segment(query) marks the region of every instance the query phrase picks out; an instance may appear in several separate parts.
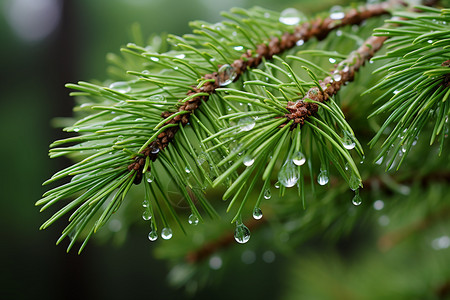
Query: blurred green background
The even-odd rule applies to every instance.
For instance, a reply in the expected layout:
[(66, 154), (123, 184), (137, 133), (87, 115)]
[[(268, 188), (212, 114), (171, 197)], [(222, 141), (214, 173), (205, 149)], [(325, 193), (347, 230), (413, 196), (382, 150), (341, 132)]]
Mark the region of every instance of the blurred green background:
[[(191, 0), (76, 0), (0, 0), (1, 85), (0, 92), (0, 123), (2, 177), (1, 181), (2, 203), (0, 221), (2, 238), (1, 255), (1, 299), (111, 299), (145, 297), (153, 299), (172, 299), (185, 297), (183, 292), (168, 288), (166, 281), (167, 269), (164, 262), (152, 259), (152, 245), (145, 237), (146, 233), (139, 230), (131, 231), (125, 244), (119, 247), (109, 244), (102, 245), (92, 242), (80, 257), (74, 252), (66, 254), (64, 246), (54, 246), (63, 224), (59, 223), (44, 232), (37, 229), (49, 214), (41, 214), (34, 204), (45, 190), (41, 183), (70, 162), (64, 159), (50, 160), (47, 155), (48, 145), (54, 140), (64, 136), (60, 130), (51, 127), (51, 118), (70, 115), (73, 101), (64, 87), (64, 83), (96, 79), (102, 80), (106, 78), (106, 53), (111, 52), (119, 53), (119, 47), (131, 41), (131, 27), (134, 22), (140, 24), (144, 36), (162, 32), (181, 34), (189, 32), (188, 22), (199, 19), (214, 22), (222, 20), (218, 12), (235, 6), (246, 7), (258, 5), (277, 10), (281, 10), (287, 7), (295, 7), (306, 12), (317, 11), (330, 6), (330, 2), (322, 1), (249, 0), (245, 1)], [(276, 280), (267, 275), (267, 282), (261, 282), (260, 295), (277, 295)], [(229, 279), (216, 298), (225, 298), (236, 293), (233, 289), (243, 287), (242, 283), (237, 282), (235, 288)], [(219, 284), (212, 290), (205, 290), (197, 299), (221, 289)]]

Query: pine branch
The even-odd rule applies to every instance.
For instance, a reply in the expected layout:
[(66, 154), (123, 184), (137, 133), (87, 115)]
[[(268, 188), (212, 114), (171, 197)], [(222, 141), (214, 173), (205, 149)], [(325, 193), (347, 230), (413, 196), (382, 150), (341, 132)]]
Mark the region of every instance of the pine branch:
[[(219, 72), (215, 72), (207, 74), (202, 77), (201, 85), (192, 88), (187, 94), (187, 98), (179, 100), (178, 110), (177, 112), (182, 114), (171, 118), (176, 112), (166, 111), (160, 115), (165, 119), (169, 120), (163, 123), (165, 125), (181, 123), (184, 126), (189, 123), (189, 115), (193, 113), (199, 106), (203, 102), (208, 101), (208, 96), (215, 92), (216, 89), (237, 80), (249, 68), (255, 68), (260, 65), (263, 59), (272, 59), (273, 55), (278, 55), (292, 48), (300, 43), (303, 44), (315, 36), (320, 40), (326, 38), (330, 32), (344, 26), (359, 24), (367, 19), (390, 13), (389, 10), (394, 4), (400, 3), (400, 1), (391, 1), (390, 3), (386, 2), (350, 9), (344, 16), (337, 18), (332, 16), (325, 18), (319, 18), (310, 22), (306, 22), (295, 28), (293, 33), (285, 32), (281, 38), (273, 37), (270, 41), (257, 45), (257, 49), (244, 51), (240, 59), (235, 60), (231, 65), (219, 65)], [(171, 127), (160, 133), (144, 150), (140, 151), (141, 156), (136, 157), (135, 161), (128, 166), (128, 170), (137, 170), (137, 175), (134, 181), (135, 184), (139, 184), (142, 179), (142, 170), (145, 165), (145, 157), (149, 157), (153, 161), (155, 161), (160, 151), (164, 150), (173, 139), (179, 127)]]

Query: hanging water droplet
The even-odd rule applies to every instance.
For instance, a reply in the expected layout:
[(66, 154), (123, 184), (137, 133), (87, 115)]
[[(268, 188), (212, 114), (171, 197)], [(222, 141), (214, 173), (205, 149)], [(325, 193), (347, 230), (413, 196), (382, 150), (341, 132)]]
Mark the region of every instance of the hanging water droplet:
[(154, 175), (150, 173), (147, 175), (147, 181), (148, 183), (152, 183), (154, 180)]
[(196, 216), (198, 215), (192, 214), (188, 217), (188, 223), (192, 225), (198, 225), (199, 221), (199, 218)]
[(185, 58), (185, 54), (178, 54), (180, 55), (175, 55), (176, 58), (180, 59), (184, 59)]
[(292, 161), (295, 165), (299, 166), (303, 165), (306, 161), (306, 157), (305, 156), (302, 152), (299, 151), (295, 153), (292, 159)]
[(153, 230), (148, 234), (148, 238), (150, 241), (154, 241), (157, 240), (158, 236), (157, 232), (155, 231), (157, 230)]
[(147, 208), (146, 208), (143, 213), (142, 216), (143, 220), (147, 221), (151, 219), (152, 217), (150, 210)]
[(334, 20), (339, 20), (344, 18), (345, 16), (345, 14), (342, 7), (337, 5), (335, 6), (333, 6), (330, 10), (330, 18)]
[(360, 185), (361, 181), (358, 177), (353, 171), (352, 174), (349, 179), (349, 187), (354, 191), (358, 189)]
[(234, 80), (237, 76), (237, 74), (234, 68), (228, 64), (225, 64), (221, 66), (218, 71), (218, 81), (220, 86), (226, 86), (233, 82)]
[(349, 170), (349, 163), (347, 162), (344, 167), (346, 169), (344, 170)]
[(247, 155), (245, 156), (244, 156), (243, 160), (243, 164), (248, 167), (253, 165), (254, 161), (254, 158), (251, 157), (253, 156)]
[(353, 205), (358, 206), (362, 203), (362, 199), (357, 191), (358, 191), (357, 189), (355, 195), (352, 200)]
[(142, 203), (142, 206), (146, 208), (147, 207), (149, 207), (149, 202), (146, 198)]
[(255, 120), (251, 117), (244, 117), (246, 118), (241, 118), (238, 123), (238, 125), (241, 131), (249, 131), (254, 128), (255, 124), (256, 124)]
[(160, 149), (158, 148), (152, 148), (151, 151), (152, 154), (156, 154), (159, 153)]
[(267, 188), (264, 193), (264, 198), (267, 200), (271, 198), (271, 193), (269, 188)]
[(379, 158), (375, 163), (375, 164), (380, 165), (382, 164), (384, 157), (383, 156)]
[(340, 71), (335, 71), (333, 75), (333, 77), (334, 81), (338, 82), (341, 81), (342, 77), (339, 72)]
[(155, 62), (159, 61), (159, 58), (155, 57), (150, 57), (151, 60)]
[(109, 86), (109, 88), (121, 93), (126, 93), (131, 91), (131, 88), (127, 82), (122, 81), (118, 81), (118, 82), (111, 83)]
[(237, 224), (234, 235), (234, 237), (237, 242), (242, 244), (248, 242), (248, 241), (250, 238), (250, 231), (245, 225), (241, 223), (242, 224)]
[(328, 171), (326, 170), (321, 170), (317, 178), (317, 182), (321, 185), (323, 186), (324, 185), (328, 183), (329, 179), (328, 175)]
[(187, 165), (185, 168), (185, 172), (189, 174), (190, 172), (191, 174), (191, 171)]
[(253, 218), (257, 220), (261, 219), (263, 216), (262, 210), (258, 207), (255, 207), (253, 211)]
[(275, 188), (278, 189), (280, 188), (280, 183), (277, 181), (274, 185)]
[(244, 47), (242, 46), (236, 46), (234, 47), (233, 48), (233, 49), (238, 51), (243, 50)]
[(295, 25), (306, 19), (305, 15), (296, 9), (294, 8), (287, 8), (280, 13), (279, 21), (284, 24), (289, 25)]
[(354, 136), (349, 132), (348, 131), (344, 131), (344, 135), (342, 139), (342, 143), (345, 149), (346, 148), (347, 150), (351, 150), (355, 148), (355, 144), (356, 145)]
[(329, 58), (329, 62), (334, 64), (335, 62), (336, 64), (336, 59), (332, 58)]
[(79, 130), (79, 127), (74, 127), (73, 130), (75, 132), (79, 132), (80, 128)]
[(291, 159), (288, 159), (284, 164), (280, 170), (278, 174), (278, 179), (280, 183), (284, 186), (288, 188), (292, 187), (297, 183), (299, 176), (298, 172), (298, 168), (293, 164)]
[(171, 239), (172, 235), (172, 229), (167, 227), (165, 228), (163, 228), (161, 232), (161, 237), (166, 240)]

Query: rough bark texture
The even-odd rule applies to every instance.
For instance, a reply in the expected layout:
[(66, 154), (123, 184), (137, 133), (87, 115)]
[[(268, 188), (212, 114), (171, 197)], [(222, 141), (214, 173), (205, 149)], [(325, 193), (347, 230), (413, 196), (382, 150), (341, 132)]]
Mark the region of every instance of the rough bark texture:
[(298, 125), (302, 126), (307, 118), (317, 112), (318, 108), (317, 104), (309, 102), (304, 102), (308, 99), (318, 102), (323, 102), (327, 100), (338, 92), (342, 86), (348, 82), (353, 81), (355, 74), (369, 59), (373, 57), (374, 53), (380, 49), (387, 37), (378, 37), (372, 36), (366, 40), (364, 44), (358, 49), (350, 54), (348, 58), (339, 64), (332, 73), (332, 75), (327, 77), (323, 80), (319, 80), (320, 87), (314, 87), (310, 89), (302, 99), (296, 102), (288, 102), (287, 108), (290, 112), (289, 114), (285, 114), (287, 121), (294, 120), (292, 127), (292, 129)]

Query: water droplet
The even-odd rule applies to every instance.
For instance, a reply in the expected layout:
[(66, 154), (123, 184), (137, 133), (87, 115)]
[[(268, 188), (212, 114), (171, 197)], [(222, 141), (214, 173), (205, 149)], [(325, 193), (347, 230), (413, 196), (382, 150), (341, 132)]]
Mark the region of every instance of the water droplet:
[(333, 75), (333, 77), (334, 81), (338, 82), (341, 81), (342, 77), (339, 72), (340, 71), (335, 71)]
[(151, 101), (163, 103), (166, 103), (167, 102), (166, 98), (162, 95), (152, 95), (154, 96), (150, 96), (149, 99)]
[(302, 152), (299, 151), (295, 153), (292, 159), (292, 161), (295, 165), (299, 166), (303, 165), (306, 161), (306, 157), (305, 156)]
[(142, 203), (142, 206), (145, 207), (149, 207), (149, 202), (146, 198)]
[(302, 46), (304, 44), (304, 40), (302, 39), (301, 39), (296, 42), (296, 46)]
[(306, 18), (303, 13), (294, 8), (287, 8), (281, 12), (279, 19), (280, 22), (287, 25), (295, 25), (301, 23), (299, 22), (306, 19)]
[(192, 225), (198, 225), (199, 221), (199, 218), (196, 216), (198, 215), (192, 214), (188, 217), (188, 223)]
[(185, 54), (178, 54), (180, 55), (175, 55), (176, 58), (180, 59), (184, 59), (185, 58)]
[(244, 47), (242, 46), (236, 46), (234, 47), (233, 48), (233, 49), (238, 51), (243, 50)]
[(280, 183), (277, 181), (274, 185), (275, 188), (278, 189), (280, 188)]
[(330, 18), (334, 20), (339, 20), (344, 18), (345, 16), (345, 14), (342, 7), (337, 5), (335, 6), (333, 6), (330, 10)]
[(136, 118), (135, 121), (138, 122), (145, 120), (142, 118)]
[(373, 205), (374, 209), (377, 210), (382, 210), (384, 207), (384, 202), (381, 200), (376, 200)]
[(284, 164), (280, 170), (278, 174), (278, 179), (280, 183), (284, 186), (288, 188), (292, 187), (297, 183), (299, 176), (298, 172), (298, 168), (293, 164), (291, 159), (288, 159)]
[(79, 130), (79, 127), (74, 127), (73, 130), (75, 132), (79, 132), (80, 128)]
[(356, 145), (354, 136), (349, 132), (348, 131), (344, 131), (344, 135), (342, 139), (342, 143), (345, 149), (346, 148), (347, 150), (351, 150), (355, 148), (355, 144)]
[(253, 218), (257, 220), (261, 219), (263, 216), (262, 210), (258, 207), (255, 207), (253, 211)]
[(341, 30), (337, 30), (336, 32), (336, 36), (341, 36), (342, 35), (342, 31)]
[(144, 70), (143, 69), (142, 74), (149, 75), (150, 73), (150, 71), (148, 70)]
[(356, 193), (355, 194), (355, 195), (352, 200), (353, 205), (357, 206), (361, 205), (362, 201), (362, 199), (358, 192)]
[(244, 165), (248, 167), (253, 165), (254, 161), (254, 157), (253, 159), (250, 155), (246, 155), (245, 157), (244, 155), (243, 161)]
[(218, 71), (218, 77), (219, 85), (222, 86), (226, 86), (233, 82), (234, 80), (237, 76), (237, 74), (234, 68), (228, 64), (225, 64), (221, 66)]
[(265, 18), (270, 18), (270, 14), (267, 12), (265, 12), (264, 15)]
[(349, 180), (349, 187), (354, 191), (358, 189), (360, 185), (361, 181), (359, 177), (353, 172), (352, 173)]
[(238, 123), (238, 125), (241, 131), (249, 131), (254, 128), (255, 124), (256, 124), (255, 120), (251, 117), (244, 117), (246, 118), (241, 118)]
[(167, 227), (165, 228), (163, 228), (161, 232), (161, 237), (166, 240), (171, 239), (172, 237), (172, 229)]
[(121, 93), (126, 93), (131, 91), (131, 88), (127, 82), (121, 81), (117, 81), (119, 82), (115, 82), (109, 85), (109, 88)]
[(334, 64), (335, 62), (336, 64), (336, 59), (332, 58), (329, 58), (329, 62)]
[(151, 219), (152, 217), (150, 210), (148, 209), (149, 208), (145, 209), (142, 215), (143, 220), (147, 221)]
[(155, 57), (150, 57), (151, 60), (155, 62), (159, 61), (159, 58)]
[(147, 175), (147, 181), (148, 183), (152, 183), (154, 180), (154, 175), (150, 173)]
[(185, 172), (189, 174), (190, 172), (191, 174), (191, 169), (190, 171), (189, 167), (186, 166), (185, 168)]
[(317, 178), (317, 182), (321, 185), (323, 186), (324, 185), (328, 183), (329, 179), (328, 175), (328, 171), (326, 170), (321, 170)]
[(271, 198), (271, 193), (269, 188), (267, 188), (264, 193), (264, 198), (267, 200)]
[(237, 224), (234, 235), (235, 240), (239, 243), (244, 244), (242, 243), (247, 243), (250, 238), (250, 231), (245, 225), (241, 223), (242, 224)]
[(152, 230), (148, 235), (148, 239), (151, 241), (156, 241), (158, 237), (158, 235), (156, 231), (154, 230)]
[(382, 164), (384, 157), (383, 156), (379, 158), (375, 163), (375, 164), (380, 165)]
[(426, 41), (431, 44), (434, 42), (431, 40)]
[(156, 154), (159, 153), (160, 149), (158, 148), (152, 148), (151, 151), (152, 154)]

